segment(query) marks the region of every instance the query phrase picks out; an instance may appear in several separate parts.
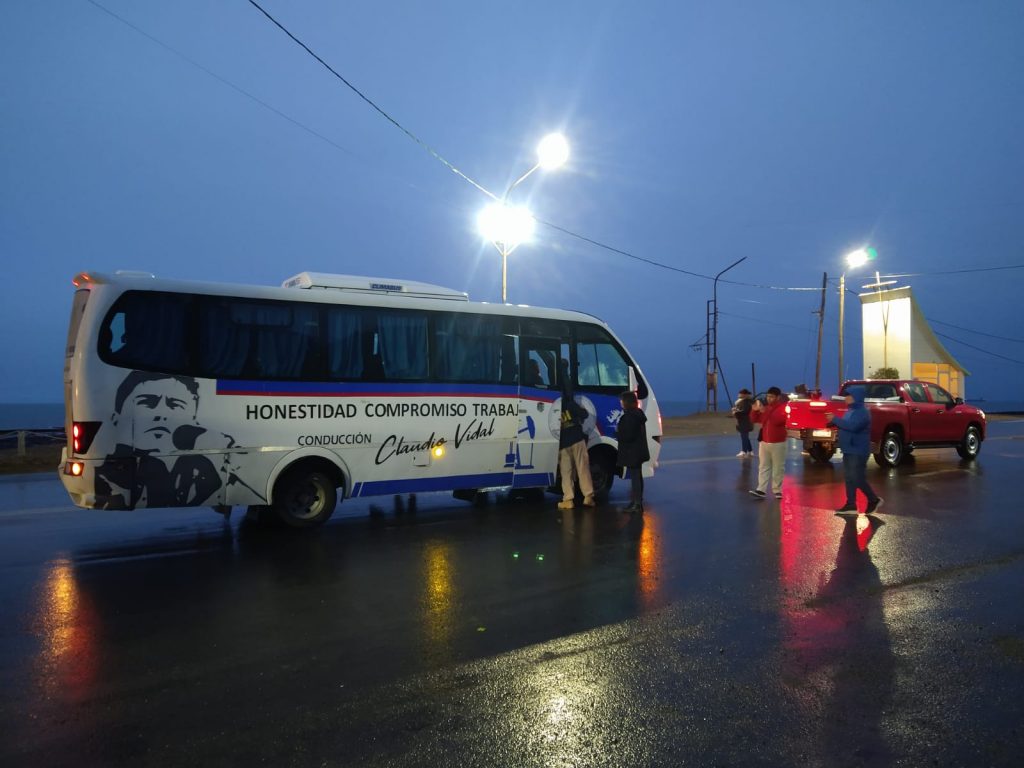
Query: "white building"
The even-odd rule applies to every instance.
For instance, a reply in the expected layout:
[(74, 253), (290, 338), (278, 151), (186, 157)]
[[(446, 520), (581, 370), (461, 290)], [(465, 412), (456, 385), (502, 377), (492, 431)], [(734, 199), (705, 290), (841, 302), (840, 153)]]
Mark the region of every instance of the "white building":
[(949, 391), (954, 397), (965, 397), (965, 377), (969, 374), (939, 341), (919, 307), (909, 286), (861, 293), (864, 378), (870, 378), (877, 369), (885, 367), (897, 369), (900, 378), (912, 378), (935, 383)]

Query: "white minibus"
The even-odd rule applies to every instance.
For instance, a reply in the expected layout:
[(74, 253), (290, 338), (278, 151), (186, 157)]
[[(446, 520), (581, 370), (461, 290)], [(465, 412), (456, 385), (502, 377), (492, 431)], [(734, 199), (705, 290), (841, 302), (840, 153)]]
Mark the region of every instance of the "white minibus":
[(655, 398), (639, 367), (605, 323), (572, 311), (470, 302), (465, 293), (422, 283), (365, 277), (303, 273), (274, 288), (158, 279), (148, 273), (118, 272), (114, 274), (83, 273), (77, 276), (64, 367), (67, 442), (59, 472), (74, 503), (85, 508), (125, 509), (206, 505), (225, 511), (236, 505), (269, 506), (287, 524), (301, 527), (325, 522), (341, 498), (451, 490), (462, 499), (492, 489), (545, 489), (556, 485), (561, 392), (568, 385), (586, 411), (590, 465), (597, 490), (607, 492), (614, 476), (620, 392), (633, 388), (647, 416), (651, 461), (643, 466), (645, 477), (654, 473), (661, 441), (661, 423)]

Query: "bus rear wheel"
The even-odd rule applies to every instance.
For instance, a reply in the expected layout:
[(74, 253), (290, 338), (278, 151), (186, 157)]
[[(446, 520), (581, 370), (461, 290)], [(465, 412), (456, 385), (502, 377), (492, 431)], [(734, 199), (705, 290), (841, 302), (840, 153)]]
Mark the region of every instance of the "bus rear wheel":
[(321, 524), (330, 518), (337, 503), (337, 491), (333, 480), (325, 473), (315, 469), (309, 469), (300, 467), (286, 473), (276, 484), (272, 507), (281, 522), (291, 527), (304, 528)]

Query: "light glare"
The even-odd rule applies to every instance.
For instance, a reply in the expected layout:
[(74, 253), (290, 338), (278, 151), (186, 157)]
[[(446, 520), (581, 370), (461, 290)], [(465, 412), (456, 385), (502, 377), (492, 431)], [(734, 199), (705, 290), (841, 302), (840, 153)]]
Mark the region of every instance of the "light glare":
[(856, 268), (864, 265), (870, 258), (866, 249), (860, 248), (848, 254), (845, 258), (848, 268)]
[(569, 154), (569, 146), (565, 137), (559, 133), (551, 133), (544, 137), (539, 144), (537, 150), (539, 165), (546, 170), (552, 170), (561, 166), (567, 161)]
[(527, 208), (520, 206), (507, 206), (500, 203), (493, 203), (485, 208), (478, 217), (478, 229), (483, 237), (510, 250), (522, 243), (529, 241), (533, 234), (535, 226), (534, 219)]

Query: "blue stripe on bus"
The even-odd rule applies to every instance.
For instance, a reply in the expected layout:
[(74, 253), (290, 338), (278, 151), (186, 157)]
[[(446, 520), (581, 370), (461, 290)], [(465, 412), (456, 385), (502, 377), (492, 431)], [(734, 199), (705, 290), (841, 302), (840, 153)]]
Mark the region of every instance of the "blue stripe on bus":
[(369, 481), (353, 486), (353, 496), (373, 496), (400, 493), (427, 492), (475, 488), (509, 486), (528, 487), (535, 485), (550, 485), (546, 479), (551, 475), (539, 474), (527, 476), (537, 478), (536, 482), (526, 486), (514, 484), (513, 472), (484, 474), (464, 475), (430, 478), (416, 478), (399, 480)]
[(238, 395), (292, 397), (312, 396), (327, 397), (354, 397), (377, 396), (405, 397), (444, 396), (479, 397), (515, 397), (552, 402), (560, 395), (547, 389), (524, 387), (521, 392), (517, 385), (420, 383), (379, 383), (276, 381), (218, 379), (216, 389), (217, 395)]

